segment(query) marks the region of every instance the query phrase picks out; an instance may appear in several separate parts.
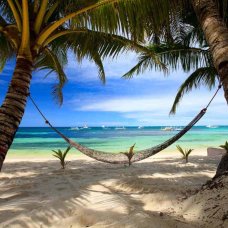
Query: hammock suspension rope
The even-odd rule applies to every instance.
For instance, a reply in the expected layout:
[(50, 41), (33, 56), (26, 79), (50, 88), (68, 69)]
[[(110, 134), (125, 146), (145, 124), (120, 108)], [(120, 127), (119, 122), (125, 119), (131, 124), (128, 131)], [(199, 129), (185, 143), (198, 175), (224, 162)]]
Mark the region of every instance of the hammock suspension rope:
[(190, 130), (205, 114), (208, 108), (218, 93), (222, 86), (222, 84), (220, 83), (215, 93), (205, 108), (200, 111), (194, 118), (193, 120), (174, 136), (162, 143), (156, 146), (136, 152), (129, 162), (128, 158), (124, 153), (125, 152), (115, 153), (110, 153), (92, 149), (82, 145), (70, 139), (62, 133), (55, 127), (50, 123), (31, 96), (31, 94), (28, 94), (29, 97), (32, 103), (44, 120), (47, 125), (61, 137), (70, 145), (78, 150), (84, 154), (96, 160), (103, 162), (114, 164), (126, 164), (137, 162), (147, 158), (156, 154), (165, 149), (174, 143)]

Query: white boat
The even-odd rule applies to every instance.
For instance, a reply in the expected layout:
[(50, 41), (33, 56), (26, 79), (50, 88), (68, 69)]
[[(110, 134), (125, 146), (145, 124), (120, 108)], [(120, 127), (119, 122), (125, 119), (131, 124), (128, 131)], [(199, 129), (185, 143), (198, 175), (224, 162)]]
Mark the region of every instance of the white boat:
[(172, 127), (165, 127), (160, 129), (163, 131), (174, 131), (174, 128)]
[(218, 128), (218, 126), (212, 125), (208, 125), (205, 127), (210, 128)]
[(173, 129), (176, 131), (182, 131), (184, 129), (180, 127), (177, 127)]
[(105, 129), (110, 129), (104, 125), (102, 125), (102, 128)]
[(79, 129), (89, 129), (89, 128), (86, 124), (81, 128)]
[(138, 129), (143, 129), (145, 127), (142, 126), (138, 126)]
[(73, 127), (69, 130), (81, 130), (77, 127)]
[(123, 126), (124, 127), (116, 127), (115, 130), (123, 130), (127, 129)]

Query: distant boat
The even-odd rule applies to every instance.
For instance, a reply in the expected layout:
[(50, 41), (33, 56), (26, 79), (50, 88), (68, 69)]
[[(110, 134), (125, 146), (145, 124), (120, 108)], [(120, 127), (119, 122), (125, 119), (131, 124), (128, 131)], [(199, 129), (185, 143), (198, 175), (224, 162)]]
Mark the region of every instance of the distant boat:
[(165, 127), (160, 129), (163, 131), (174, 131), (174, 128), (172, 127)]
[(80, 129), (89, 129), (89, 128), (86, 124)]
[(102, 128), (105, 129), (110, 129), (104, 125), (102, 125)]
[(77, 127), (73, 127), (69, 130), (81, 130)]
[(218, 126), (212, 125), (208, 125), (205, 127), (210, 128), (218, 128)]
[(177, 127), (173, 129), (176, 131), (182, 131), (184, 129), (180, 127)]
[(123, 130), (127, 129), (123, 126), (124, 127), (116, 127), (115, 130)]
[(142, 126), (138, 126), (138, 129), (143, 129), (145, 127)]

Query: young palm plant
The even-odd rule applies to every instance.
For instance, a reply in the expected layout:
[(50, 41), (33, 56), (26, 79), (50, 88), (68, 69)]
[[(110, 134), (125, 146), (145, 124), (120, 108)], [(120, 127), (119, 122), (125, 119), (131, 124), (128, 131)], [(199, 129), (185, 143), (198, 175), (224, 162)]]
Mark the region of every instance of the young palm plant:
[(225, 149), (226, 153), (228, 153), (228, 141), (226, 141), (224, 145), (220, 145), (221, 148)]
[(180, 146), (178, 145), (176, 146), (179, 152), (183, 155), (182, 158), (183, 159), (184, 159), (187, 164), (188, 162), (188, 158), (191, 153), (193, 150), (194, 149), (185, 149), (185, 150)]
[(65, 168), (68, 162), (65, 161), (66, 156), (70, 150), (71, 148), (71, 146), (67, 147), (67, 148), (63, 153), (59, 148), (56, 152), (56, 150), (51, 150), (55, 153), (52, 155), (60, 160), (60, 162), (62, 169), (66, 169)]
[(132, 146), (131, 146), (128, 152), (126, 152), (122, 153), (126, 156), (127, 156), (128, 160), (129, 163), (128, 163), (130, 167), (132, 163), (131, 162), (132, 159), (134, 155), (134, 150), (135, 144)]

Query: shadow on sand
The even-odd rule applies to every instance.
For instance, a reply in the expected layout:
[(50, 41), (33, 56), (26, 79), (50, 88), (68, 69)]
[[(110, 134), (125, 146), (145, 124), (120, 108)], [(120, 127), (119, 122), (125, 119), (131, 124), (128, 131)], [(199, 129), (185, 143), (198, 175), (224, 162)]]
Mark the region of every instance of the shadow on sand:
[[(168, 159), (162, 158), (155, 161), (135, 163), (130, 168), (119, 165), (112, 165), (90, 160), (72, 160), (66, 170), (60, 170), (58, 161), (36, 162), (10, 162), (5, 164), (3, 172), (0, 176), (0, 223), (5, 227), (21, 227), (25, 228), (34, 227), (62, 227), (62, 221), (67, 224), (79, 224), (74, 227), (89, 227), (94, 225), (108, 227), (120, 227), (124, 224), (129, 222), (136, 225), (128, 227), (198, 227), (197, 221), (189, 224), (182, 218), (175, 215), (172, 211), (171, 204), (186, 196), (186, 191), (191, 191), (199, 187), (209, 179), (208, 173), (214, 174), (219, 159), (197, 156), (190, 156), (190, 163), (186, 165), (179, 159)], [(168, 202), (166, 211), (164, 215), (160, 213), (159, 208), (147, 208), (145, 202), (139, 198), (147, 196), (151, 197), (153, 194)]]

